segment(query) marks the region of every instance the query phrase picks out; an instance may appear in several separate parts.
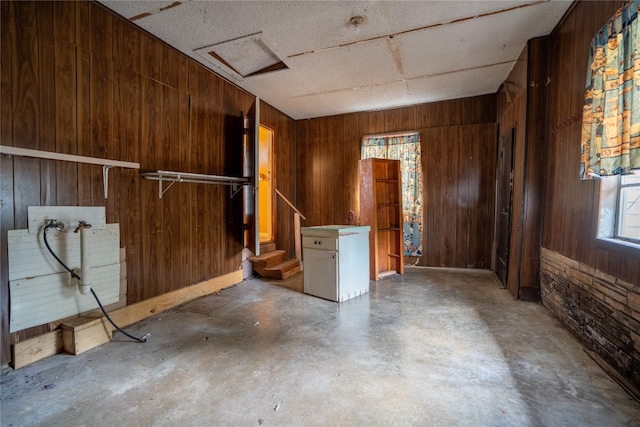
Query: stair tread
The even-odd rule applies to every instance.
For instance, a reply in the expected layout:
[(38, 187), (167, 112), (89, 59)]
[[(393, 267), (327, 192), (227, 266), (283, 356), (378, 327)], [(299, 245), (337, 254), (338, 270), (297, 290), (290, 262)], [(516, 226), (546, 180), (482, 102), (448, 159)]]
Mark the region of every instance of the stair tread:
[(269, 252), (255, 256), (250, 256), (246, 259), (253, 262), (258, 261), (264, 261), (277, 256), (280, 256), (286, 252), (283, 250), (277, 250)]
[(303, 268), (301, 264), (298, 265), (285, 271), (280, 272), (280, 280), (284, 280), (297, 274), (301, 272)]
[(265, 268), (264, 270), (270, 271), (283, 270), (287, 268), (292, 268), (299, 265), (300, 264), (299, 260), (295, 259), (290, 259), (282, 262), (281, 263), (271, 267)]

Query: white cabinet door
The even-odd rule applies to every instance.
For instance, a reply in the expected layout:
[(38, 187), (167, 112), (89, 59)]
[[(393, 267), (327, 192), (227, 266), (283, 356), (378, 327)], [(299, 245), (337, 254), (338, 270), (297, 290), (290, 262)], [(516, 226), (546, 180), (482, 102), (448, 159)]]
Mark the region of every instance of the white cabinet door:
[(304, 292), (308, 294), (333, 301), (337, 301), (337, 290), (338, 278), (336, 252), (332, 251), (317, 250), (308, 248), (304, 248)]

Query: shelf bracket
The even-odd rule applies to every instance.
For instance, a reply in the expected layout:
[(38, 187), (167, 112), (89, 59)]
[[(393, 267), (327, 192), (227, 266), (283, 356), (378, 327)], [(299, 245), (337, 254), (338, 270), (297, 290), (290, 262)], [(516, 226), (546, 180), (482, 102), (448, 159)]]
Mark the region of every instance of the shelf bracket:
[(168, 186), (166, 186), (163, 190), (163, 180), (162, 179), (158, 180), (159, 190), (158, 195), (161, 200), (166, 191), (167, 191), (177, 182), (181, 182), (180, 178), (177, 179), (171, 181)]
[(103, 169), (103, 186), (105, 199), (107, 199), (108, 193), (108, 173), (110, 168), (115, 167), (134, 169), (140, 169), (140, 163), (114, 160), (76, 155), (38, 150), (28, 149), (10, 146), (0, 145), (0, 154), (28, 157), (42, 159), (61, 161), (66, 161), (85, 164), (100, 165)]
[(109, 169), (113, 167), (108, 165), (103, 165), (103, 180), (104, 194), (104, 198), (107, 199), (108, 197), (108, 183)]
[(242, 189), (244, 185), (243, 184), (233, 183), (230, 186), (230, 198), (232, 198)]

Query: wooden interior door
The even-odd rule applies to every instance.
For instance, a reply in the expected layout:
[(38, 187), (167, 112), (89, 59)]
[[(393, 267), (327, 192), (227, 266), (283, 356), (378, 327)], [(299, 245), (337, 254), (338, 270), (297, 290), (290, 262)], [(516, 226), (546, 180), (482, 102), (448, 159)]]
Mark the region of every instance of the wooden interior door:
[(501, 137), (498, 175), (499, 179), (498, 198), (499, 207), (497, 252), (496, 273), (503, 285), (507, 286), (509, 261), (511, 226), (512, 200), (513, 192), (513, 150), (514, 144), (515, 128), (513, 128)]
[(244, 118), (243, 133), (243, 141), (244, 161), (243, 176), (249, 179), (250, 185), (245, 185), (243, 190), (245, 241), (245, 247), (249, 249), (254, 255), (259, 255), (260, 249), (259, 224), (259, 191), (258, 187), (259, 165), (259, 125), (260, 101), (258, 97)]

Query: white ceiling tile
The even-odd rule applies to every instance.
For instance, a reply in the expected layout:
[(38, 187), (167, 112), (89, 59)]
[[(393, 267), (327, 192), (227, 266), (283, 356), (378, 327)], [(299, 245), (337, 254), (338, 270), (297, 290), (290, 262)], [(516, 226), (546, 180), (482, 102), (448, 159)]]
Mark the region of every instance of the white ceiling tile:
[[(432, 102), (494, 92), (507, 77), (515, 60), (529, 39), (549, 34), (570, 5), (571, 1), (350, 1), (238, 1), (194, 0), (166, 9), (173, 1), (108, 1), (100, 2), (128, 19), (148, 12), (150, 14), (133, 22), (200, 63), (296, 119), (332, 115), (361, 110), (391, 108), (423, 102)], [(259, 32), (269, 43), (270, 49), (291, 69), (242, 78), (197, 53), (198, 49), (243, 37)], [(356, 28), (348, 20), (357, 14), (363, 17), (364, 23)], [(240, 62), (251, 64), (255, 58), (244, 59), (239, 48)]]

